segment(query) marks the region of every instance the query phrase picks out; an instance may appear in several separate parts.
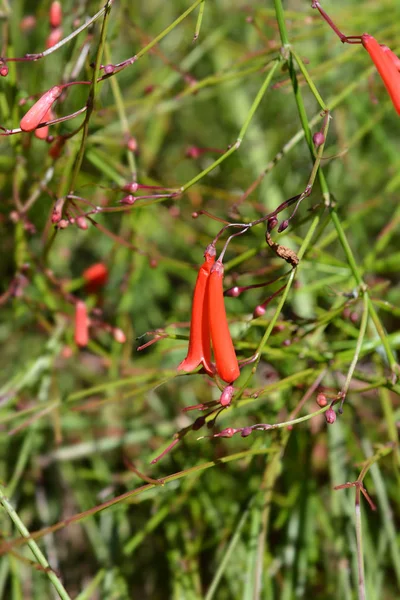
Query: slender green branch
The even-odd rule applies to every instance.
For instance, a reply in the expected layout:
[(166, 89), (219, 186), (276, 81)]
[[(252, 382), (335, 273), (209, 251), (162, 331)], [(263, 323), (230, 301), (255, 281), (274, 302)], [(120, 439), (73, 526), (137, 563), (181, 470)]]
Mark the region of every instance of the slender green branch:
[(0, 502), (14, 524), (20, 534), (26, 541), (30, 549), (38, 562), (41, 566), (57, 592), (62, 600), (71, 600), (70, 596), (57, 576), (50, 566), (46, 558), (36, 543), (31, 537), (30, 533), (22, 521), (12, 505), (4, 493), (2, 486), (0, 484)]

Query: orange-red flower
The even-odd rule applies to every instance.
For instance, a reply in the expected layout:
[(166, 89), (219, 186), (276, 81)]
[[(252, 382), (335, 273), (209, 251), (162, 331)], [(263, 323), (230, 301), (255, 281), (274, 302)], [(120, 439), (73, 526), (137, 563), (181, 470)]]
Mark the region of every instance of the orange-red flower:
[(379, 73), (390, 96), (397, 113), (400, 114), (400, 74), (398, 70), (398, 59), (390, 49), (379, 44), (374, 37), (368, 34), (363, 34), (361, 37), (362, 44), (369, 54)]
[(105, 285), (108, 279), (108, 271), (107, 267), (103, 262), (99, 262), (92, 265), (82, 272), (82, 276), (85, 281), (85, 289), (90, 293), (96, 292), (97, 290)]
[(57, 98), (61, 95), (62, 89), (60, 86), (54, 86), (42, 95), (23, 117), (20, 122), (20, 127), (22, 131), (32, 131), (37, 128), (40, 123), (44, 121), (46, 115)]
[(210, 272), (215, 260), (216, 251), (214, 245), (209, 245), (206, 250), (204, 256), (205, 260), (199, 270), (197, 278), (193, 297), (190, 332), (188, 353), (186, 357), (178, 366), (178, 370), (191, 371), (195, 369), (201, 364), (209, 375), (213, 375), (213, 368), (211, 362), (210, 329), (208, 312), (209, 308), (207, 300), (207, 291)]
[(224, 268), (222, 262), (218, 260), (215, 263), (210, 274), (207, 293), (208, 299), (209, 323), (212, 343), (217, 373), (226, 383), (231, 383), (239, 377), (240, 373), (237, 359), (229, 330), (224, 303), (223, 290), (223, 280)]
[(75, 306), (75, 335), (74, 335), (76, 344), (80, 347), (84, 347), (88, 345), (89, 339), (89, 321), (87, 312), (87, 308), (85, 302), (78, 300)]

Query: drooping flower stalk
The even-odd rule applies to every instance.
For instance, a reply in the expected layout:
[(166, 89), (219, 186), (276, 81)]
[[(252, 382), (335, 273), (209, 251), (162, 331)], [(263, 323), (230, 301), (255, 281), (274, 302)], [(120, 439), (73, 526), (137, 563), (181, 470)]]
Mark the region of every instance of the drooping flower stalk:
[(208, 299), (209, 323), (212, 343), (217, 372), (220, 377), (227, 383), (231, 383), (239, 377), (240, 373), (239, 366), (229, 330), (224, 302), (223, 289), (223, 280), (224, 268), (222, 262), (218, 259), (212, 268), (209, 280), (207, 293)]
[(213, 375), (214, 371), (211, 362), (210, 328), (209, 321), (207, 295), (208, 282), (212, 266), (214, 265), (216, 253), (215, 246), (210, 244), (207, 248), (204, 255), (205, 260), (199, 270), (194, 291), (192, 307), (190, 332), (188, 353), (186, 357), (178, 366), (178, 370), (191, 371), (195, 369), (201, 364), (209, 375)]

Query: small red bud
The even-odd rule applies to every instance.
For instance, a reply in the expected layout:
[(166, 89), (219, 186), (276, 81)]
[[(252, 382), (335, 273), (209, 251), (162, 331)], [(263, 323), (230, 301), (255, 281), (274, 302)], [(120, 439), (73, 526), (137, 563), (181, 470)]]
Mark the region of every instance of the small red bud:
[(113, 336), (115, 341), (121, 344), (125, 343), (126, 342), (126, 338), (125, 334), (122, 330), (118, 328), (114, 328), (113, 331)]
[(230, 297), (239, 297), (241, 293), (241, 291), (239, 287), (237, 286), (235, 286), (229, 289), (224, 292), (224, 295)]
[(130, 194), (121, 199), (119, 202), (120, 204), (129, 205), (133, 205), (137, 199), (136, 197)]
[(28, 32), (32, 30), (36, 27), (36, 18), (32, 15), (26, 15), (21, 21), (19, 26), (21, 31), (26, 32)]
[(252, 432), (252, 427), (248, 426), (249, 427), (244, 427), (241, 432), (241, 437), (248, 437)]
[(199, 148), (195, 146), (191, 146), (187, 148), (185, 152), (185, 156), (188, 158), (197, 159), (201, 154), (201, 152)]
[(127, 142), (127, 149), (134, 153), (135, 152), (136, 152), (138, 148), (138, 144), (136, 138), (132, 137), (131, 136)]
[(233, 428), (226, 428), (219, 433), (214, 436), (217, 437), (225, 437), (229, 438), (233, 436), (236, 432), (237, 430)]
[(69, 221), (65, 219), (61, 219), (58, 223), (58, 228), (63, 229), (67, 228), (69, 225)]
[(157, 259), (153, 258), (152, 257), (149, 261), (149, 265), (151, 269), (157, 268), (158, 264), (158, 263)]
[(51, 31), (46, 41), (46, 48), (48, 49), (53, 47), (61, 41), (63, 35), (63, 31), (61, 27), (57, 27)]
[(138, 189), (139, 188), (139, 184), (136, 182), (132, 182), (123, 186), (123, 190), (130, 193), (131, 194), (135, 193)]
[(8, 75), (9, 71), (8, 66), (6, 64), (2, 64), (0, 67), (0, 76), (2, 77), (6, 77)]
[(327, 423), (329, 424), (333, 424), (336, 420), (336, 415), (335, 411), (331, 408), (329, 408), (325, 413), (325, 418)]
[(289, 220), (286, 220), (282, 221), (278, 228), (278, 232), (280, 233), (287, 229), (289, 225)]
[(65, 137), (63, 136), (59, 136), (56, 140), (54, 144), (50, 147), (49, 152), (49, 156), (50, 154), (51, 158), (56, 159), (60, 156), (66, 141)]
[(80, 216), (76, 218), (76, 223), (77, 227), (83, 230), (87, 230), (88, 228), (88, 224), (85, 217), (84, 216)]
[(114, 65), (113, 64), (109, 64), (104, 66), (104, 73), (106, 74), (110, 74), (114, 73), (115, 69)]
[(266, 311), (266, 309), (261, 305), (257, 305), (259, 306), (256, 306), (253, 312), (253, 316), (254, 318), (258, 318), (264, 315)]
[(231, 403), (232, 397), (234, 393), (234, 387), (231, 385), (227, 385), (229, 386), (226, 386), (222, 393), (220, 397), (220, 404), (225, 407), (229, 405)]
[(321, 407), (325, 407), (327, 404), (328, 403), (325, 394), (321, 393), (319, 393), (316, 400), (318, 405)]
[(60, 2), (58, 1), (53, 1), (50, 7), (49, 12), (49, 22), (51, 26), (51, 27), (56, 28), (60, 26), (62, 22), (62, 7)]
[(316, 132), (313, 136), (313, 142), (316, 148), (320, 147), (325, 142), (325, 138), (324, 134), (320, 131), (318, 132)]
[(267, 227), (269, 232), (273, 230), (276, 226), (278, 223), (278, 219), (274, 216), (272, 217), (270, 217), (267, 222)]

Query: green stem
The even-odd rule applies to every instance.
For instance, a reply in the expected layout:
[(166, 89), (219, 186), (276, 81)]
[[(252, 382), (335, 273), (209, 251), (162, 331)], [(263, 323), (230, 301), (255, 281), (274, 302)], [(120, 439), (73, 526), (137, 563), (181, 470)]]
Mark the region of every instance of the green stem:
[(0, 502), (19, 532), (21, 536), (27, 540), (28, 546), (50, 580), (62, 600), (71, 600), (71, 598), (59, 579), (50, 566), (46, 558), (34, 540), (32, 539), (28, 530), (13, 507), (4, 493), (1, 485), (0, 488)]
[(359, 333), (355, 350), (354, 356), (347, 374), (346, 379), (340, 394), (343, 402), (347, 394), (359, 357), (365, 335), (367, 326), (369, 313), (368, 308), (368, 295), (364, 293), (363, 304), (364, 304), (363, 309), (362, 319), (361, 320)]
[(224, 161), (239, 148), (254, 115), (270, 83), (279, 64), (279, 62), (275, 62), (264, 81), (251, 107), (244, 123), (240, 131), (236, 141), (228, 150), (209, 166), (193, 178), (179, 189), (179, 194), (183, 193)]

